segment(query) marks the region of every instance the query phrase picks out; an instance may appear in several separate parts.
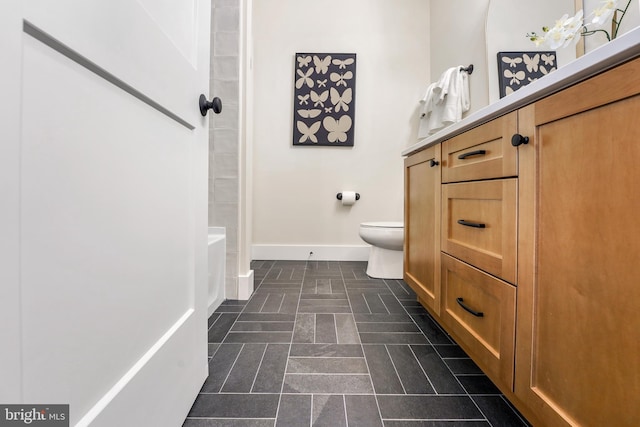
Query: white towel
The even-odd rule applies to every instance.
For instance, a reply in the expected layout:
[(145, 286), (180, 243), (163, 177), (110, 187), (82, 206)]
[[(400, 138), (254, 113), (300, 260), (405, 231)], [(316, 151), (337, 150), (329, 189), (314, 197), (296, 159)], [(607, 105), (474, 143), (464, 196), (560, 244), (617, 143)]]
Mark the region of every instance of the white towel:
[(463, 113), (469, 110), (470, 106), (468, 75), (465, 71), (461, 71), (461, 66), (450, 68), (443, 73), (437, 82), (430, 84), (424, 96), (420, 101), (422, 105), (419, 131), (418, 136), (420, 139), (426, 137), (449, 125), (461, 121)]

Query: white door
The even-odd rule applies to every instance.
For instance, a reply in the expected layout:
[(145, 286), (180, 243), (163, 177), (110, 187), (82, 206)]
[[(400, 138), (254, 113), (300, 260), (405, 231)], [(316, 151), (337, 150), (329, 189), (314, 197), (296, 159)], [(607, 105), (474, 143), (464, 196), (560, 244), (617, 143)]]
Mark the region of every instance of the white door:
[(114, 426), (180, 426), (207, 374), (206, 305), (207, 119), (201, 116), (197, 107), (199, 93), (208, 94), (210, 0), (1, 0), (0, 15), (0, 403), (69, 404), (71, 425)]

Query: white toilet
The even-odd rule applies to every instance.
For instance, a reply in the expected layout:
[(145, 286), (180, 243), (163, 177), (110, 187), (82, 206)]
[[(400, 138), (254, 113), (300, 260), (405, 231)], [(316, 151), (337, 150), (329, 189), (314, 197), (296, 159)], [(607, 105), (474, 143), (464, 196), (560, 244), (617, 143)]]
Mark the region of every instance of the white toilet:
[(364, 222), (360, 224), (359, 235), (364, 241), (372, 246), (370, 251), (366, 273), (369, 277), (384, 279), (403, 279), (403, 256), (404, 226), (403, 222)]

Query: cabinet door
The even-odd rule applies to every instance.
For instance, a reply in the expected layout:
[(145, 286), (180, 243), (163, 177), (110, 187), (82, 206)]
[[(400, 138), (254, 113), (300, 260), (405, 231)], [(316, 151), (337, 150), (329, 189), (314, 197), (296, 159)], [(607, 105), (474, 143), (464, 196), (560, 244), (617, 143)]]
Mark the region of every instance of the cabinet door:
[(635, 60), (520, 110), (521, 133), (531, 137), (529, 144), (520, 147), (518, 282), (516, 378), (515, 393), (529, 408), (525, 415), (541, 425), (620, 426), (638, 425), (640, 414), (640, 230), (638, 193), (640, 150), (640, 60)]
[(440, 210), (440, 144), (424, 150), (409, 157), (405, 161), (405, 231), (404, 264), (404, 279), (416, 292), (421, 303), (432, 310), (435, 314), (439, 314), (440, 308), (440, 236), (439, 232)]

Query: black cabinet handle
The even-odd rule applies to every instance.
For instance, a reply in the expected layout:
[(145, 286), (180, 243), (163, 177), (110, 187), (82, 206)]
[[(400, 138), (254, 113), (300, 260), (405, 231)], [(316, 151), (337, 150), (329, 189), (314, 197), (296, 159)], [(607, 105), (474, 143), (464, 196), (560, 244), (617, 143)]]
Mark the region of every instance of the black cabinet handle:
[(461, 219), (456, 222), (459, 224), (465, 226), (476, 228), (486, 228), (486, 224), (482, 223), (472, 222)]
[(462, 160), (472, 156), (484, 155), (486, 154), (486, 150), (475, 150), (477, 151), (473, 151), (462, 154), (458, 156), (459, 157), (457, 158)]
[(430, 167), (434, 167), (440, 164), (439, 163), (439, 162), (433, 159), (431, 159), (430, 162)]
[(456, 301), (464, 310), (470, 313), (476, 317), (483, 317), (485, 313), (473, 310), (467, 306), (463, 303), (464, 301), (462, 297), (457, 297)]
[(529, 140), (529, 137), (520, 135), (521, 134), (514, 134), (512, 137), (511, 142), (512, 146), (517, 147), (523, 144), (528, 144)]

